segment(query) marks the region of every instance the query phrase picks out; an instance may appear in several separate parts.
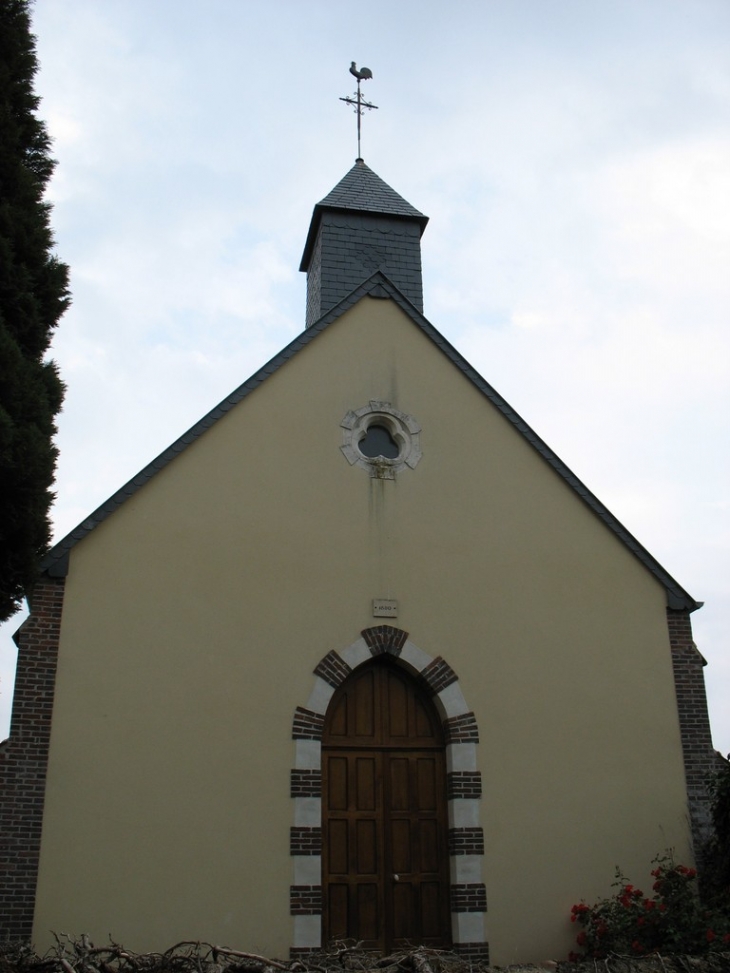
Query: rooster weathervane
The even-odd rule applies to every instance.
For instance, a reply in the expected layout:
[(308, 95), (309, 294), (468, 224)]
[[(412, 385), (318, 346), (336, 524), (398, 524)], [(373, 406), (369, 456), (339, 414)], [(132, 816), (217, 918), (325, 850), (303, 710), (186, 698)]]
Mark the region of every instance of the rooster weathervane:
[(373, 110), (379, 107), (362, 99), (361, 92), (361, 81), (372, 79), (373, 75), (371, 70), (367, 67), (357, 68), (356, 62), (352, 61), (349, 71), (357, 80), (357, 91), (355, 95), (346, 97), (341, 97), (340, 100), (354, 107), (354, 110), (357, 116), (357, 134), (358, 150), (357, 161), (362, 161), (361, 156), (361, 118), (363, 114), (363, 109)]

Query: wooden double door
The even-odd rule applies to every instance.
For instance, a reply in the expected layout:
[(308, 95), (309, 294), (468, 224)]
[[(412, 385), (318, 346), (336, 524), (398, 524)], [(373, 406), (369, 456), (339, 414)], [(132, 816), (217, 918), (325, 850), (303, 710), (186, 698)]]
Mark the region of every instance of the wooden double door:
[(385, 658), (356, 671), (337, 691), (328, 709), (323, 739), (323, 908), (324, 942), (353, 938), (369, 948), (387, 951), (411, 944), (445, 947), (449, 945), (449, 903), (444, 744), (440, 720), (431, 700), (412, 676)]

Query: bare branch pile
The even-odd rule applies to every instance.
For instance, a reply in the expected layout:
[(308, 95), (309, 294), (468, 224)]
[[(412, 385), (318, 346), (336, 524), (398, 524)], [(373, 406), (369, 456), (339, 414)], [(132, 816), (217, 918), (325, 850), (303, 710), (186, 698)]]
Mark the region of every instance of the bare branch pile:
[(615, 956), (600, 960), (587, 960), (577, 964), (551, 961), (538, 965), (515, 965), (507, 967), (492, 967), (459, 957), (452, 953), (423, 947), (403, 950), (381, 958), (363, 949), (360, 944), (336, 943), (327, 951), (290, 961), (280, 961), (256, 954), (201, 942), (180, 942), (164, 952), (136, 953), (113, 942), (98, 948), (85, 935), (78, 939), (62, 934), (56, 937), (56, 946), (40, 958), (30, 947), (13, 943), (0, 944), (0, 973), (496, 973), (501, 970), (513, 973), (661, 973), (730, 973), (730, 953), (714, 953), (704, 957), (664, 956), (655, 955), (642, 958)]

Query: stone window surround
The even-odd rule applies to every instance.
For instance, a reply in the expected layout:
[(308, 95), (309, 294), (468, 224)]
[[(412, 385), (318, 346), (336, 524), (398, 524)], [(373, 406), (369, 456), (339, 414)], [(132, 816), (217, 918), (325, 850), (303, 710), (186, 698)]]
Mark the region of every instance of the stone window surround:
[[(355, 410), (349, 410), (340, 424), (343, 431), (343, 440), (340, 448), (350, 465), (357, 466), (367, 471), (371, 477), (382, 479), (395, 479), (395, 474), (407, 468), (414, 469), (422, 457), (420, 442), (421, 427), (413, 417), (395, 408), (388, 402), (377, 400), (371, 400), (368, 405)], [(367, 457), (359, 450), (358, 445), (371, 425), (381, 425), (386, 428), (399, 447), (399, 455), (392, 459), (381, 457)]]

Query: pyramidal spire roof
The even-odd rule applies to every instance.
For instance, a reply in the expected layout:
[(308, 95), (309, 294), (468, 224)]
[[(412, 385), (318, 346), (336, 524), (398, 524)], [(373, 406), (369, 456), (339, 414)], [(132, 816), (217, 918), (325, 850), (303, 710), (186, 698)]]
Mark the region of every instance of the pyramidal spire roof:
[(429, 219), (404, 199), (367, 166), (362, 159), (358, 159), (352, 168), (324, 199), (316, 205), (323, 207), (358, 210), (420, 219), (424, 228)]
[(322, 212), (326, 211), (345, 212), (352, 211), (412, 220), (419, 224), (422, 235), (429, 219), (402, 197), (369, 168), (362, 159), (357, 159), (355, 164), (330, 193), (315, 205), (300, 269), (305, 272), (308, 268)]

